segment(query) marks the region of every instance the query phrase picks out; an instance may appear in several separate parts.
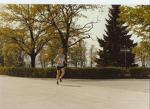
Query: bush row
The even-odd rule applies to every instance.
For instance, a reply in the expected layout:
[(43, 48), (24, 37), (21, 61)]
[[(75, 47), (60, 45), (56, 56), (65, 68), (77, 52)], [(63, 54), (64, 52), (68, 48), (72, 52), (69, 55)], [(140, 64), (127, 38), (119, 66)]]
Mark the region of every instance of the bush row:
[(56, 68), (52, 67), (54, 68), (30, 68), (16, 67), (1, 67), (0, 70), (0, 75), (7, 75), (12, 76), (23, 77), (27, 77), (42, 78), (47, 78), (45, 77), (54, 78), (56, 75)]
[[(150, 68), (129, 68), (126, 70), (123, 68), (114, 67), (110, 67), (86, 68), (70, 68), (68, 67), (64, 69), (66, 69), (66, 73), (64, 77), (65, 78), (70, 78), (87, 79), (115, 79), (128, 78), (132, 79), (133, 78), (142, 79), (146, 79), (150, 78)], [(56, 69), (55, 67), (47, 68), (30, 68), (12, 67), (0, 67), (0, 75), (5, 75), (21, 77), (26, 77), (43, 78), (55, 78), (56, 76)]]
[(88, 79), (116, 79), (121, 77), (124, 73), (124, 72), (123, 68), (68, 68), (67, 67), (66, 72), (70, 72), (64, 76), (66, 76), (66, 78), (73, 78)]
[(137, 68), (132, 67), (134, 68), (129, 68), (129, 74), (131, 75), (130, 78), (134, 78), (139, 79), (143, 78), (147, 79), (150, 78), (150, 68), (146, 68), (142, 67), (144, 68), (136, 67)]

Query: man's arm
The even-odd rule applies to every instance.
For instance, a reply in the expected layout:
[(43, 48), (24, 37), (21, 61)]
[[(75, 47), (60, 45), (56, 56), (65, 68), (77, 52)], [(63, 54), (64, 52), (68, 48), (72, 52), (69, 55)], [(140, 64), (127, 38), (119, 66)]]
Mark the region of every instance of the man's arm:
[(64, 57), (65, 64), (67, 64), (65, 57), (65, 54)]
[(59, 63), (57, 62), (58, 56), (58, 54), (54, 60), (54, 62)]

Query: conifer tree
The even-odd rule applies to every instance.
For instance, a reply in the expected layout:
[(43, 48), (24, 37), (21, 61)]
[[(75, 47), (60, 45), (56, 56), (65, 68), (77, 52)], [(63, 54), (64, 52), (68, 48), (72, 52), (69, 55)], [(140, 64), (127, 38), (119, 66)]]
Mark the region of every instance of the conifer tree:
[[(103, 39), (97, 38), (100, 46), (101, 47), (104, 49), (98, 51), (99, 58), (96, 59), (97, 65), (98, 66), (107, 66), (124, 67), (125, 65), (125, 54), (120, 52), (120, 49), (123, 48), (129, 48), (134, 47), (138, 44), (137, 43), (133, 43), (133, 40), (130, 39), (132, 35), (128, 33), (130, 32), (128, 31), (127, 30), (128, 26), (124, 26), (120, 27), (119, 25), (124, 25), (125, 22), (117, 22), (117, 18), (119, 18), (119, 14), (120, 12), (119, 7), (121, 6), (117, 5), (112, 5), (112, 8), (109, 8), (109, 12), (108, 17), (110, 18), (106, 19), (107, 24), (106, 25), (106, 31), (105, 29), (106, 34), (103, 34)], [(131, 53), (127, 53), (126, 56), (126, 63), (127, 67), (135, 66), (134, 61), (134, 59), (135, 55)]]

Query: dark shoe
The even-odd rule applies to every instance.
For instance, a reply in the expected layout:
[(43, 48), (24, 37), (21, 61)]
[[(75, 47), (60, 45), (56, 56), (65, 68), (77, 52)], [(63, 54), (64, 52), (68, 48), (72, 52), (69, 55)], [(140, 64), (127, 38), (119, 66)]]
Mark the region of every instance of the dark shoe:
[(58, 79), (57, 81), (57, 85), (59, 85)]
[(60, 82), (62, 82), (62, 78), (60, 78)]

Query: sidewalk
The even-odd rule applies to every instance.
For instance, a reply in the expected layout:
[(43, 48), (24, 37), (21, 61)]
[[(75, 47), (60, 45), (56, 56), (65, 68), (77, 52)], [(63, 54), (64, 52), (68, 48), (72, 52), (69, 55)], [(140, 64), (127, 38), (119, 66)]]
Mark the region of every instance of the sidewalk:
[(113, 80), (107, 79), (101, 79), (97, 80), (91, 79), (63, 79), (63, 83), (60, 83), (60, 85), (56, 85), (56, 81), (55, 79), (47, 78), (22, 78), (6, 76), (1, 76), (0, 74), (0, 109), (149, 109), (150, 95), (150, 80), (146, 79), (111, 79)]

